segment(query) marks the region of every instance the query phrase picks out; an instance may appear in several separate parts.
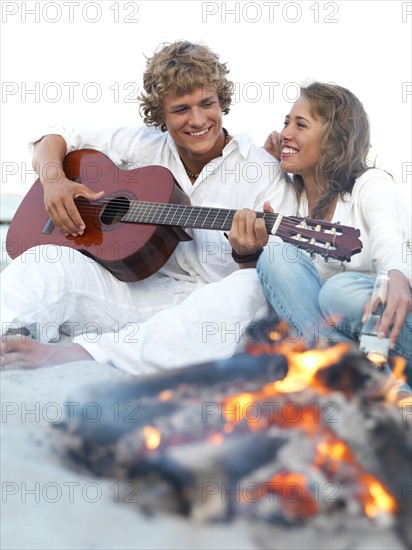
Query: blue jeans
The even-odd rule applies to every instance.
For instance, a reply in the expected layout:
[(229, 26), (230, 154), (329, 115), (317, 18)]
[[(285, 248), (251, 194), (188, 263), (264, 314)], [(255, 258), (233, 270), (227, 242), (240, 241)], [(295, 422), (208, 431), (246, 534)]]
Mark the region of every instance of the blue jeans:
[[(309, 255), (293, 245), (284, 243), (266, 246), (257, 263), (257, 272), (267, 298), (279, 317), (285, 320), (296, 332), (296, 338), (301, 338), (308, 348), (316, 344), (331, 344), (344, 341), (354, 342), (358, 340), (362, 324), (363, 306), (373, 291), (374, 279), (364, 274), (356, 272), (345, 272), (337, 274), (327, 281), (323, 281)], [(412, 382), (412, 314), (410, 312), (403, 325), (402, 330), (394, 349), (390, 351), (390, 356), (399, 355), (407, 360), (407, 379), (410, 386)]]

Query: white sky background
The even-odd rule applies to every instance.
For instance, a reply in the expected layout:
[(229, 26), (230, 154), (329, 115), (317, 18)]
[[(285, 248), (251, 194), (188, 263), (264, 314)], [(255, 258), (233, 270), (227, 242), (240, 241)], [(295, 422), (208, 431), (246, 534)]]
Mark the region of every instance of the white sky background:
[(35, 180), (26, 143), (42, 127), (58, 123), (91, 127), (133, 126), (141, 123), (135, 98), (145, 65), (144, 55), (150, 56), (160, 43), (184, 39), (204, 42), (219, 53), (222, 61), (227, 61), (236, 87), (235, 103), (223, 123), (231, 134), (247, 131), (260, 145), (272, 129), (281, 129), (284, 118), (296, 96), (296, 84), (310, 80), (333, 82), (349, 88), (361, 99), (370, 117), (372, 129), (372, 158), (377, 157), (377, 165), (392, 172), (402, 186), (406, 202), (411, 202), (412, 173), (411, 120), (412, 91), (411, 54), (412, 2), (371, 0), (303, 1), (296, 2), (280, 1), (239, 2), (151, 0), (141, 1), (106, 0), (1, 1), (1, 140), (2, 192), (24, 193)]

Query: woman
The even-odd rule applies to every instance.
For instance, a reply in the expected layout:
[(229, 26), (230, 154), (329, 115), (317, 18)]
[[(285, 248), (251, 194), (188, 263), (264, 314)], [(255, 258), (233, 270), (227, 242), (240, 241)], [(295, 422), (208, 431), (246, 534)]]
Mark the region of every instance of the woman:
[(339, 341), (358, 339), (363, 321), (375, 306), (370, 300), (376, 274), (383, 269), (390, 272), (386, 306), (380, 322), (379, 338), (389, 335), (390, 355), (401, 355), (407, 360), (407, 378), (411, 385), (412, 343), (411, 256), (408, 223), (396, 184), (389, 173), (367, 166), (370, 137), (368, 118), (360, 101), (348, 90), (339, 86), (320, 83), (314, 83), (301, 89), (301, 96), (286, 117), (284, 127), (279, 135), (274, 131), (264, 146), (273, 154), (280, 153), (281, 170), (293, 176), (288, 194), (293, 196), (297, 215), (337, 222), (360, 229), (364, 249), (349, 263), (323, 259), (317, 256), (313, 258), (301, 251), (292, 253), (291, 245), (277, 243), (267, 246), (257, 262), (257, 270), (266, 295), (278, 315), (294, 327), (308, 346)]

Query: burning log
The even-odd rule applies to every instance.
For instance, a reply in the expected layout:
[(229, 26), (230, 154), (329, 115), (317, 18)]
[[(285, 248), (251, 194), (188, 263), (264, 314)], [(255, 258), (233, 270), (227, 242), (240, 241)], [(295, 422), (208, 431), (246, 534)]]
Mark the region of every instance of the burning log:
[[(171, 428), (176, 437), (183, 427), (190, 432), (185, 437), (187, 441), (197, 437), (197, 429), (191, 421), (192, 407), (196, 406), (201, 412), (196, 415), (199, 424), (204, 427), (204, 417), (207, 413), (204, 403), (214, 404), (217, 396), (236, 393), (244, 389), (255, 390), (264, 382), (274, 381), (284, 378), (287, 370), (287, 363), (285, 357), (262, 353), (251, 361), (251, 354), (245, 353), (237, 355), (235, 360), (219, 361), (164, 372), (150, 376), (144, 376), (134, 383), (117, 384), (115, 392), (112, 385), (106, 384), (86, 387), (81, 395), (68, 399), (68, 403), (77, 402), (81, 405), (67, 412), (66, 421), (56, 424), (67, 436), (67, 449), (73, 458), (79, 456), (82, 463), (99, 475), (110, 475), (116, 460), (117, 453), (116, 446), (119, 439), (126, 438), (129, 433), (136, 446), (141, 442), (146, 451), (146, 435), (139, 436), (142, 427), (150, 427), (155, 420), (169, 419), (177, 425)], [(96, 403), (100, 414), (98, 421), (90, 421), (84, 411), (90, 403)]]
[(106, 385), (86, 390), (79, 401), (98, 403), (102, 412), (99, 422), (89, 422), (79, 412), (60, 426), (59, 447), (62, 441), (67, 455), (96, 474), (137, 481), (144, 489), (140, 504), (148, 509), (184, 513), (198, 520), (221, 521), (237, 518), (253, 518), (260, 524), (270, 524), (272, 529), (300, 528), (321, 525), (324, 532), (328, 532), (332, 522), (339, 531), (345, 521), (357, 523), (360, 533), (373, 532), (378, 527), (389, 540), (398, 534), (406, 546), (411, 545), (411, 447), (408, 402), (402, 409), (386, 398), (393, 395), (393, 381), (375, 369), (360, 355), (341, 345), (323, 350), (304, 351), (282, 346), (277, 337), (271, 337), (260, 346), (249, 346), (245, 353), (229, 360), (165, 372), (114, 388)]

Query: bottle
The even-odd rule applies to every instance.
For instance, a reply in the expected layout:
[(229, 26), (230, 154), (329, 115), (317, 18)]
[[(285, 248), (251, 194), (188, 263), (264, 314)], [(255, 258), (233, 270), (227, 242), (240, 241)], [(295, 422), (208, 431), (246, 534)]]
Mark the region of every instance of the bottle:
[(379, 338), (378, 335), (381, 318), (386, 304), (389, 276), (388, 271), (380, 271), (376, 277), (371, 299), (371, 303), (374, 310), (369, 315), (362, 327), (361, 331), (359, 347), (360, 351), (364, 353), (368, 360), (375, 364), (376, 367), (383, 368), (387, 365), (389, 350), (389, 337)]

